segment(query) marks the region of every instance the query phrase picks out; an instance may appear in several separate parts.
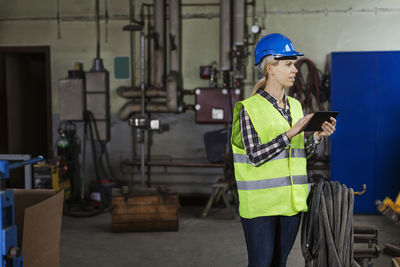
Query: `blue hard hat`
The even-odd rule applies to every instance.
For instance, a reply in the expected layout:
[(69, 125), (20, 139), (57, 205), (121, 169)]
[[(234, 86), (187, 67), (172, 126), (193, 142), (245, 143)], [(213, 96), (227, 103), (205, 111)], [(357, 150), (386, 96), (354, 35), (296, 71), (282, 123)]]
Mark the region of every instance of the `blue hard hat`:
[(290, 39), (281, 34), (274, 33), (265, 36), (256, 44), (255, 53), (255, 65), (257, 65), (265, 56), (269, 55), (273, 55), (275, 59), (287, 57), (303, 56), (304, 54), (296, 51)]

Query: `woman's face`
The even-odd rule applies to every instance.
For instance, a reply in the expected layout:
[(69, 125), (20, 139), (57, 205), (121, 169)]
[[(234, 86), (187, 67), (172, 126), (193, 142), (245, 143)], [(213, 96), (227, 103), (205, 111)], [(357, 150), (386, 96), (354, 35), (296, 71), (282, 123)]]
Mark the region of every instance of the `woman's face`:
[(286, 87), (290, 87), (294, 85), (296, 73), (298, 72), (294, 64), (295, 64), (296, 60), (279, 60), (277, 65), (272, 65), (271, 72), (269, 76), (269, 77), (273, 77), (277, 82)]

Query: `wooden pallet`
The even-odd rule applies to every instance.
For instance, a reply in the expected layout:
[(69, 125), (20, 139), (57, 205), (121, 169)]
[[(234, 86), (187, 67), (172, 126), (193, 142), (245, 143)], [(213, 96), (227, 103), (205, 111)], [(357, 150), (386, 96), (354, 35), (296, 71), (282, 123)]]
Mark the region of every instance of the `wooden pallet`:
[(178, 205), (179, 206), (178, 196), (176, 193), (162, 194), (156, 192), (154, 193), (150, 193), (135, 195), (127, 197), (123, 196), (112, 196), (112, 229), (117, 232), (132, 231), (177, 231), (179, 228)]

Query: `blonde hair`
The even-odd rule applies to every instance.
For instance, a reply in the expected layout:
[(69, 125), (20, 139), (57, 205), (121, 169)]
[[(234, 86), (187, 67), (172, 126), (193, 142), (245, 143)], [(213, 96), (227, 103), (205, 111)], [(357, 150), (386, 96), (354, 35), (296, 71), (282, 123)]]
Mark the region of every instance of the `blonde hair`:
[(268, 72), (267, 70), (269, 65), (276, 65), (278, 64), (278, 60), (275, 60), (273, 56), (271, 55), (264, 57), (261, 62), (257, 65), (257, 70), (261, 73), (263, 74), (263, 78), (262, 78), (256, 83), (251, 92), (249, 97), (253, 96), (257, 91), (259, 88), (263, 88), (267, 85), (266, 84), (268, 77)]

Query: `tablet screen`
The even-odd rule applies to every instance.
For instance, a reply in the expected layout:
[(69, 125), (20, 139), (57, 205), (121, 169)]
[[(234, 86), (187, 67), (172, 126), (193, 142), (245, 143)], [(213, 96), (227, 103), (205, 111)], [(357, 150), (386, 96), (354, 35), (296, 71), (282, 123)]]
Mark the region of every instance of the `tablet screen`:
[(316, 112), (306, 126), (303, 131), (322, 131), (322, 127), (321, 129), (322, 124), (326, 121), (330, 122), (330, 117), (336, 118), (339, 112), (335, 111), (318, 111), (320, 112)]

